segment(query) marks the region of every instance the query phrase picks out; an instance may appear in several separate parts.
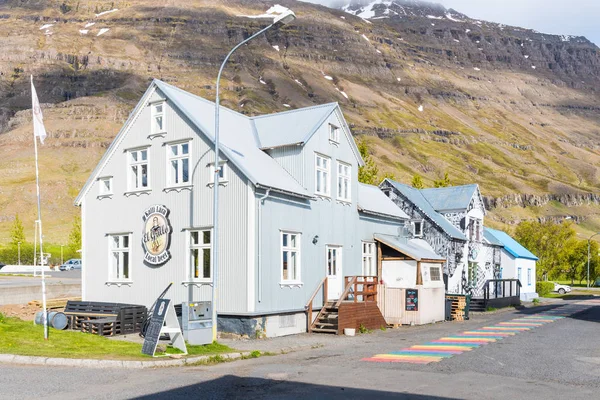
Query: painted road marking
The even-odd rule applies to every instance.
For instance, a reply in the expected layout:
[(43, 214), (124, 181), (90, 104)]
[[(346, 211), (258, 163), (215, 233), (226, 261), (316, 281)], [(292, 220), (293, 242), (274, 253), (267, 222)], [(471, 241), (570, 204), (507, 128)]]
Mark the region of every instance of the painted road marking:
[(362, 359), (362, 361), (394, 363), (427, 364), (434, 362), (438, 362), (477, 348), (483, 345), (490, 344), (505, 338), (514, 336), (518, 333), (525, 332), (565, 318), (572, 315), (600, 305), (600, 301), (587, 300), (570, 305), (562, 306), (556, 309), (514, 319), (510, 321), (497, 323), (497, 324), (463, 332), (459, 334), (434, 340), (423, 345), (418, 345), (385, 354), (378, 354), (372, 357)]

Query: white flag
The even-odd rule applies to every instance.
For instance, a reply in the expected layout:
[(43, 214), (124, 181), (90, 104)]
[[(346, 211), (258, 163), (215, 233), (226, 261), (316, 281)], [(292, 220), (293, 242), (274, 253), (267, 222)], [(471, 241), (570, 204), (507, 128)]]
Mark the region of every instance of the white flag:
[(33, 118), (34, 133), (34, 137), (39, 137), (41, 143), (44, 144), (44, 141), (47, 135), (43, 122), (43, 117), (38, 98), (33, 82), (33, 78), (31, 75), (32, 104)]

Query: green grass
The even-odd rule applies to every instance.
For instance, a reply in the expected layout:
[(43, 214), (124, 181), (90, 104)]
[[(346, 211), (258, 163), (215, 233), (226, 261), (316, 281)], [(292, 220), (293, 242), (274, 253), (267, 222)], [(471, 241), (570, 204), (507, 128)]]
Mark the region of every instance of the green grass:
[[(30, 356), (97, 359), (128, 360), (139, 360), (148, 359), (152, 357), (141, 354), (141, 344), (109, 339), (95, 335), (72, 331), (58, 331), (49, 327), (49, 338), (46, 342), (43, 337), (43, 327), (33, 325), (33, 323), (14, 318), (6, 318), (0, 315), (0, 353)], [(206, 346), (187, 345), (188, 355), (192, 356), (205, 355), (215, 355), (236, 351), (225, 345), (215, 342)], [(167, 354), (177, 354), (178, 350), (167, 347)]]

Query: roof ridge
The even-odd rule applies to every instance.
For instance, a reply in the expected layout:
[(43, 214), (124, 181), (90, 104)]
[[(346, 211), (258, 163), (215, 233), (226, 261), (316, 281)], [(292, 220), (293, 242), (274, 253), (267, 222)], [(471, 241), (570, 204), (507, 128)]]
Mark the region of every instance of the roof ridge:
[(338, 102), (330, 102), (332, 103), (328, 103), (311, 106), (299, 108), (291, 110), (278, 112), (267, 114), (259, 115), (251, 117), (247, 117), (253, 120), (269, 117), (282, 115), (294, 113), (302, 111), (312, 110), (313, 109), (329, 107), (334, 106), (338, 106)]

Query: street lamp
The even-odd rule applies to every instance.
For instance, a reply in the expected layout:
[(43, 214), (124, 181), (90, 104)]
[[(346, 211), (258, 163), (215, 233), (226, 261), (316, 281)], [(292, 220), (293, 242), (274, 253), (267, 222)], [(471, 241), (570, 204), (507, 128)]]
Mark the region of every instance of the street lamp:
[(20, 240), (18, 243), (18, 264), (20, 267), (21, 263), (21, 252), (20, 250), (21, 244)]
[(217, 78), (216, 85), (215, 116), (215, 139), (214, 150), (215, 154), (214, 165), (214, 177), (213, 218), (213, 237), (211, 241), (212, 245), (211, 251), (213, 259), (213, 279), (212, 302), (212, 311), (213, 341), (217, 340), (217, 308), (216, 304), (217, 298), (218, 258), (218, 203), (219, 183), (221, 168), (219, 160), (219, 116), (220, 106), (219, 89), (220, 79), (224, 68), (231, 55), (240, 47), (270, 29), (276, 27), (276, 28), (293, 22), (296, 18), (294, 12), (286, 8), (279, 6), (275, 6), (268, 10), (264, 17), (273, 18), (273, 22), (268, 26), (239, 43), (228, 53), (220, 67)]
[(587, 269), (587, 286), (589, 289), (590, 285), (590, 247), (591, 239), (595, 236), (600, 234), (600, 232), (593, 234), (588, 240), (588, 250)]

